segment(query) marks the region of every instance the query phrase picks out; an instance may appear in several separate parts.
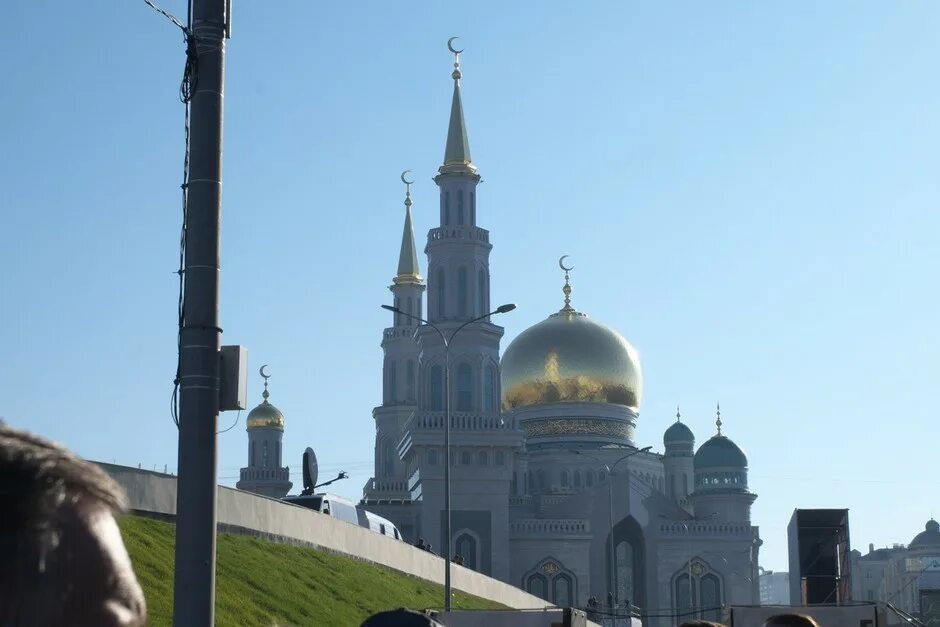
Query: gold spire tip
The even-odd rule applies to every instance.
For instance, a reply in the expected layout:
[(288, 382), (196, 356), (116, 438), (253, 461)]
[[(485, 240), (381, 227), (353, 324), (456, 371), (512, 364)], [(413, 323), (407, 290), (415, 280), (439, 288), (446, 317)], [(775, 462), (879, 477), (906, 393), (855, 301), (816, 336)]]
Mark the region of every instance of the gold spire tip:
[(406, 195), (404, 203), (406, 208), (410, 208), (413, 204), (411, 199), (410, 186), (415, 182), (407, 180), (406, 175), (412, 171), (410, 170), (404, 170), (400, 176), (400, 180), (405, 184), (406, 188)]
[(574, 269), (573, 266), (569, 267), (564, 265), (564, 261), (569, 255), (564, 255), (560, 257), (558, 264), (560, 268), (564, 271), (564, 277), (565, 283), (562, 289), (564, 296), (564, 306), (561, 310), (562, 312), (573, 313), (576, 311), (571, 306), (571, 299), (570, 297), (572, 290), (570, 283), (570, 271)]
[(453, 47), (453, 42), (460, 37), (454, 36), (449, 39), (447, 43), (447, 48), (454, 56), (454, 69), (452, 76), (453, 80), (458, 81), (462, 76), (460, 69), (460, 55), (464, 50), (462, 49), (458, 50)]
[(266, 363), (260, 367), (259, 372), (264, 381), (264, 389), (262, 395), (264, 404), (268, 402), (269, 395), (268, 388), (268, 380), (271, 376), (264, 371), (268, 367)]

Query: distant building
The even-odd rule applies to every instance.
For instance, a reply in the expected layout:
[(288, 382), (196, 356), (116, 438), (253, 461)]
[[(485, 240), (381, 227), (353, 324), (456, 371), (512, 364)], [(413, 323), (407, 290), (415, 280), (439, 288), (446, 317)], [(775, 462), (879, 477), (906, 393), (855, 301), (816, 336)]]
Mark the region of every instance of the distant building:
[(929, 624), (940, 623), (940, 523), (931, 518), (925, 525), (925, 530), (916, 535), (908, 546), (897, 544), (891, 547), (875, 549), (870, 543), (867, 555), (855, 550), (851, 552), (853, 599), (859, 601), (870, 601), (890, 603)]
[(274, 498), (284, 498), (292, 486), (289, 468), (279, 466), (282, 462), (282, 443), (285, 421), (282, 412), (268, 401), (269, 396), (267, 378), (263, 366), (261, 374), (264, 378), (263, 402), (254, 408), (248, 415), (246, 422), (248, 437), (248, 466), (240, 469), (240, 480), (235, 484), (238, 489)]
[(787, 605), (790, 603), (789, 588), (789, 572), (762, 571), (759, 578), (760, 592), (760, 601), (761, 605)]

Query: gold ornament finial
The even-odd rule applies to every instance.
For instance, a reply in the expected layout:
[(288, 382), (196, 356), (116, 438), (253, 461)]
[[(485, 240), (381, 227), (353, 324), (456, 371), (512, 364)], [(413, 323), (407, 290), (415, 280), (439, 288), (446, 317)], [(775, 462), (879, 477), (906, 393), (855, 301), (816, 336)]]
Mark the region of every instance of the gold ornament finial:
[(571, 300), (570, 297), (572, 290), (570, 283), (570, 271), (574, 269), (573, 266), (569, 267), (564, 265), (564, 259), (568, 257), (568, 255), (564, 255), (560, 257), (558, 264), (560, 268), (564, 271), (564, 275), (565, 283), (562, 289), (565, 297), (564, 300), (564, 306), (561, 310), (561, 312), (569, 313), (573, 313), (575, 312), (574, 308), (570, 305)]
[(447, 43), (448, 50), (454, 55), (454, 70), (451, 77), (457, 82), (462, 76), (460, 69), (460, 63), (459, 56), (464, 50), (462, 49), (458, 50), (453, 47), (453, 42), (460, 37), (454, 36), (449, 39)]
[(401, 173), (400, 178), (402, 182), (406, 185), (406, 195), (404, 203), (409, 210), (413, 203), (412, 202), (410, 192), (410, 186), (414, 183), (413, 179), (412, 181), (407, 180), (405, 175), (412, 171), (410, 170), (406, 170)]
[(268, 368), (267, 363), (259, 368), (259, 373), (264, 380), (264, 389), (262, 395), (264, 404), (268, 402), (269, 395), (268, 388), (268, 380), (271, 376), (265, 372), (265, 368)]
[(722, 424), (720, 410), (720, 401), (716, 405), (716, 418), (717, 434), (721, 436), (721, 428)]

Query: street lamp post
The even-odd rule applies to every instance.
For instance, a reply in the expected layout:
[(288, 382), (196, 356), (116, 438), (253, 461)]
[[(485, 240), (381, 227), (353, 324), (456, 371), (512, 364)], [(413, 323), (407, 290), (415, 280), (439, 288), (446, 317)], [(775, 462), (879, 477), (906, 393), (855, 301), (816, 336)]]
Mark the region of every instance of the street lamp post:
[(653, 446), (648, 446), (641, 449), (636, 449), (615, 461), (613, 464), (608, 464), (594, 456), (586, 454), (579, 450), (575, 449), (571, 449), (572, 453), (592, 458), (603, 464), (608, 476), (609, 525), (610, 580), (611, 584), (612, 592), (608, 592), (609, 606), (614, 607), (618, 601), (617, 595), (616, 568), (616, 557), (614, 551), (614, 538), (613, 503), (613, 471), (619, 463), (637, 454), (649, 451)]
[(449, 356), (450, 345), (456, 335), (463, 329), (471, 324), (488, 318), (493, 315), (510, 312), (516, 308), (516, 304), (505, 304), (498, 307), (493, 311), (464, 322), (459, 326), (447, 337), (439, 327), (427, 320), (390, 305), (381, 305), (382, 308), (422, 323), (435, 330), (440, 337), (444, 350), (444, 447), (445, 451), (444, 468), (444, 492), (445, 526), (444, 550), (445, 566), (444, 607), (445, 611), (451, 611), (451, 504), (450, 471), (451, 462), (450, 439), (451, 414), (450, 407), (450, 379)]

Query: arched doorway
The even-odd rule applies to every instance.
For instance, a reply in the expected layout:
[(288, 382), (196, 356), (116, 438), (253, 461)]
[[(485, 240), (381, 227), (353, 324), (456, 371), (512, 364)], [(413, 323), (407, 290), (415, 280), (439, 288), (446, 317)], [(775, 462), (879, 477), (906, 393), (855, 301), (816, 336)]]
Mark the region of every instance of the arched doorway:
[[(628, 603), (642, 608), (646, 606), (645, 563), (645, 546), (642, 529), (637, 521), (632, 516), (628, 516), (615, 525), (613, 531), (614, 554), (612, 561), (610, 553), (610, 538), (608, 534), (605, 552), (607, 556), (606, 569), (606, 578), (608, 582), (608, 589), (615, 592), (614, 598), (618, 606)], [(613, 573), (613, 581), (610, 580)]]

